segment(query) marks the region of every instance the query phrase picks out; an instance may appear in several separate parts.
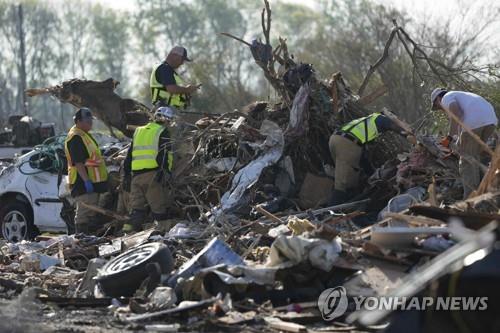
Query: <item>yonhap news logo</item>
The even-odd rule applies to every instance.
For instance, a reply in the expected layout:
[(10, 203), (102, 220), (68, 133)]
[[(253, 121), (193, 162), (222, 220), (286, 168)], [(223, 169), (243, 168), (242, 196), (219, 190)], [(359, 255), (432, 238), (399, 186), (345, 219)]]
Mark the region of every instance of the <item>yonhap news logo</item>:
[(338, 287), (326, 289), (320, 295), (318, 299), (318, 306), (320, 310), (322, 316), (325, 321), (330, 321), (341, 316), (346, 312), (348, 305), (348, 300), (346, 290), (343, 286), (338, 286)]
[(424, 311), (429, 309), (439, 311), (483, 311), (488, 309), (488, 297), (462, 297), (458, 296), (450, 297), (427, 297), (381, 296), (360, 296), (348, 297), (345, 287), (339, 286), (338, 287), (326, 289), (320, 295), (318, 299), (318, 307), (324, 320), (331, 321), (343, 315), (351, 302), (351, 308), (353, 311), (364, 310), (370, 311), (379, 310), (388, 310), (392, 311), (401, 310), (411, 310)]

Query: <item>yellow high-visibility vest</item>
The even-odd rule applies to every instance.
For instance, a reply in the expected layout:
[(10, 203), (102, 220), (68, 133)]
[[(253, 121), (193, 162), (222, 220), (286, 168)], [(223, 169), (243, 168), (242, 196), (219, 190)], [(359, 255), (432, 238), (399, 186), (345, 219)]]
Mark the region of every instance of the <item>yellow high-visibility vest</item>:
[[(157, 160), (160, 136), (165, 127), (155, 122), (151, 122), (144, 126), (139, 127), (135, 130), (133, 138), (132, 161), (132, 171), (137, 171), (147, 169), (154, 169), (159, 167)], [(167, 164), (169, 172), (172, 168), (173, 160), (173, 155), (170, 150), (167, 154)]]
[(103, 158), (102, 157), (100, 150), (95, 141), (90, 134), (80, 129), (75, 124), (69, 131), (65, 141), (65, 152), (68, 163), (68, 183), (71, 185), (75, 184), (77, 177), (77, 170), (72, 161), (68, 148), (68, 142), (76, 135), (80, 136), (86, 148), (89, 158), (84, 162), (89, 178), (93, 184), (106, 181), (108, 177), (107, 169)]
[[(152, 103), (154, 104), (161, 100), (165, 102), (168, 105), (180, 108), (185, 108), (186, 104), (186, 99), (184, 94), (172, 94), (166, 90), (165, 86), (156, 79), (156, 70), (163, 64), (161, 64), (154, 67), (151, 74), (150, 79), (150, 85), (152, 97)], [(182, 85), (183, 82), (181, 78), (178, 74), (174, 72), (174, 78), (177, 85)]]
[(350, 133), (358, 139), (360, 143), (364, 144), (369, 142), (377, 138), (379, 135), (375, 120), (382, 114), (378, 113), (374, 113), (368, 116), (352, 120), (352, 121), (344, 125), (341, 129), (343, 132)]

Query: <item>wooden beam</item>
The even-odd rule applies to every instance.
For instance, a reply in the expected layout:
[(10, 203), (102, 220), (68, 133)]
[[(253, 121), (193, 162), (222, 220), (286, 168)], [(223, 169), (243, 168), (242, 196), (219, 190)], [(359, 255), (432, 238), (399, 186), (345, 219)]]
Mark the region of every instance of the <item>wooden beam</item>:
[(393, 113), (386, 109), (385, 108), (382, 112), (382, 114), (388, 117), (400, 127), (409, 133), (413, 133), (413, 131), (410, 125), (399, 118)]
[(494, 153), (488, 145), (483, 141), (482, 141), (480, 137), (475, 133), (466, 125), (453, 113), (447, 109), (443, 108), (443, 109), (453, 121), (457, 122), (462, 128), (464, 130), (483, 148), (489, 155), (493, 157)]
[(360, 98), (358, 102), (364, 106), (365, 106), (373, 102), (380, 97), (384, 95), (389, 91), (387, 87), (384, 85), (382, 85), (369, 94), (361, 98)]
[(410, 224), (417, 225), (441, 225), (446, 223), (440, 220), (422, 216), (415, 216), (407, 215), (399, 213), (390, 212), (385, 214), (385, 217), (389, 217), (407, 222)]
[(255, 210), (262, 214), (268, 218), (272, 221), (282, 224), (283, 224), (283, 222), (280, 218), (264, 209), (260, 205), (256, 205), (255, 207), (254, 205)]
[(118, 220), (124, 221), (129, 219), (129, 217), (128, 216), (120, 215), (112, 211), (93, 205), (82, 202), (77, 203), (80, 204), (85, 207), (91, 210), (99, 213), (103, 215), (111, 217)]

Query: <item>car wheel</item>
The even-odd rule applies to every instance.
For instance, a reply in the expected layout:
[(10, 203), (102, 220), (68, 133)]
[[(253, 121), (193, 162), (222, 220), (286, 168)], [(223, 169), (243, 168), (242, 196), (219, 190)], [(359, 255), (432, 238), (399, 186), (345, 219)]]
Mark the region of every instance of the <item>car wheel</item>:
[(0, 218), (2, 237), (10, 242), (18, 242), (31, 239), (37, 234), (33, 224), (33, 217), (30, 208), (24, 203), (17, 200), (13, 200), (4, 205), (0, 210)]
[(131, 249), (111, 260), (101, 269), (97, 280), (102, 290), (107, 296), (114, 297), (128, 297), (133, 296), (134, 292), (139, 288), (141, 284), (148, 276), (146, 266), (151, 263), (158, 263), (162, 274), (167, 274), (171, 272), (174, 266), (172, 256), (169, 249), (165, 244), (156, 242), (157, 243), (148, 243)]

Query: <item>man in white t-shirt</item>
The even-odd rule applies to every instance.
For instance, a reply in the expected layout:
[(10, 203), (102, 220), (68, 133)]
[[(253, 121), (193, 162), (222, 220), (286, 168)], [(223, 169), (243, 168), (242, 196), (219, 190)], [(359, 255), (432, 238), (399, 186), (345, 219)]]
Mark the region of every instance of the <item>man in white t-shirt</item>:
[[(432, 110), (445, 110), (452, 113), (460, 119), (462, 123), (476, 134), (482, 141), (486, 142), (490, 136), (494, 133), (498, 120), (492, 105), (482, 97), (473, 93), (460, 91), (448, 91), (442, 88), (435, 88), (431, 95)], [(482, 150), (481, 145), (454, 120), (450, 118), (450, 126), (449, 137), (459, 136), (458, 142), (459, 152), (461, 156), (459, 168), (464, 188), (464, 199), (468, 197), (470, 193), (476, 189), (480, 182), (480, 169), (478, 163)]]

